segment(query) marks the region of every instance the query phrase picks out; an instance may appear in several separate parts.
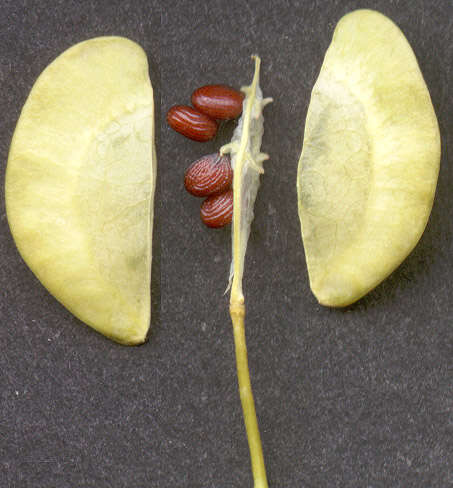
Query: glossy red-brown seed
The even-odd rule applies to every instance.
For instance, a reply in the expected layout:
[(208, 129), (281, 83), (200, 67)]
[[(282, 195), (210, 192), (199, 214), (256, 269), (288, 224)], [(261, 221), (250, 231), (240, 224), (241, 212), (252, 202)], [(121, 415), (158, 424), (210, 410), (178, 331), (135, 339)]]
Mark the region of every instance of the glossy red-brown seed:
[(228, 224), (232, 221), (233, 211), (233, 190), (229, 190), (226, 192), (221, 194), (208, 197), (201, 206), (200, 214), (202, 222), (209, 227), (216, 228), (222, 227)]
[(191, 102), (195, 108), (215, 119), (233, 119), (237, 117), (241, 114), (244, 97), (243, 93), (225, 85), (206, 85), (195, 90), (192, 95)]
[(217, 129), (217, 122), (207, 115), (191, 107), (182, 105), (175, 105), (167, 112), (167, 122), (172, 129), (193, 140), (200, 142), (204, 142), (210, 140), (216, 135)]
[(222, 156), (218, 153), (214, 153), (202, 157), (190, 165), (185, 174), (184, 183), (186, 190), (193, 195), (199, 197), (203, 197), (212, 195), (222, 193), (230, 188), (233, 178), (233, 171), (231, 167), (230, 157), (227, 154)]

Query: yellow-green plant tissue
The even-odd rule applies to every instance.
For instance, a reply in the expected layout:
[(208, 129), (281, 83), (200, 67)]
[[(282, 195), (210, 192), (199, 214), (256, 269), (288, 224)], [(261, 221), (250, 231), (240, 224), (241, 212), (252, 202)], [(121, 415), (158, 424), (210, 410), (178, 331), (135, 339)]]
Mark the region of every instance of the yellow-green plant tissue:
[(320, 303), (329, 306), (345, 306), (359, 299), (381, 282), (401, 263), (416, 245), (424, 230), (432, 207), (440, 164), (440, 137), (437, 121), (428, 90), (411, 47), (401, 31), (390, 19), (375, 11), (358, 10), (344, 16), (338, 23), (313, 90), (307, 115), (302, 153), (299, 162), (297, 182), (300, 220), (311, 288)]
[(122, 37), (101, 37), (82, 42), (68, 49), (47, 67), (35, 83), (21, 113), (11, 144), (6, 175), (6, 204), (8, 221), (17, 247), (24, 260), (50, 293), (81, 320), (103, 334), (122, 344), (138, 344), (145, 341), (150, 322), (150, 306), (151, 246), (156, 163), (154, 144), (154, 104), (146, 54), (136, 43)]

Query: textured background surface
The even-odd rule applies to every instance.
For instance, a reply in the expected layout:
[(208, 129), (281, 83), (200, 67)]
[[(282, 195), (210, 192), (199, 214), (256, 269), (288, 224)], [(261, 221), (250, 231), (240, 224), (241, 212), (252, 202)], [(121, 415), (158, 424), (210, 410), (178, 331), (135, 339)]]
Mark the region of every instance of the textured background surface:
[[(248, 305), (247, 330), (251, 373), (271, 487), (453, 487), (453, 306), (451, 284), (453, 273), (453, 170), (448, 148), (453, 142), (453, 7), (450, 1), (255, 1), (167, 2), (115, 1), (76, 1), (32, 2), (3, 0), (0, 22), (0, 172), (4, 173), (9, 144), (20, 110), (37, 76), (51, 60), (73, 43), (96, 35), (121, 34), (138, 41), (149, 54), (157, 101), (161, 105), (160, 124), (171, 104), (188, 102), (193, 88), (216, 81), (238, 86), (250, 81), (253, 68), (249, 55), (256, 52), (262, 57), (262, 89), (276, 101), (267, 108), (263, 149), (271, 155), (256, 203), (256, 215), (247, 255), (244, 288)], [(135, 349), (118, 346), (84, 326), (50, 296), (21, 261), (8, 229), (0, 185), (0, 478), (4, 487), (219, 488), (253, 487), (235, 375), (234, 353), (225, 288), (230, 256), (229, 229), (214, 231), (203, 228), (198, 219), (199, 201), (182, 192), (182, 173), (191, 161), (214, 150), (228, 138), (228, 130), (215, 143), (197, 144), (171, 131), (162, 123), (158, 136), (159, 186), (153, 286), (153, 324), (149, 343)], [(416, 54), (430, 91), (441, 129), (443, 157), (437, 195), (430, 223), (417, 248), (398, 270), (373, 292), (347, 310), (329, 310), (318, 306), (309, 289), (298, 223), (295, 182), (304, 121), (310, 93), (337, 20), (346, 12), (361, 6), (374, 7), (391, 17), (404, 31)]]

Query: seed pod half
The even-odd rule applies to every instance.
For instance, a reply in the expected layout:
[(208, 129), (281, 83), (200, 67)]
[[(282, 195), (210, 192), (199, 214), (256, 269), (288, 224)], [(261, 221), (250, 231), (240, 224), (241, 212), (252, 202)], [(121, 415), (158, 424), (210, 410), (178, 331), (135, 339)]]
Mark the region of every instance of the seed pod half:
[(440, 162), (440, 136), (436, 117), (428, 90), (414, 54), (403, 33), (390, 19), (375, 11), (358, 9), (342, 18), (336, 28), (312, 93), (305, 126), (305, 133), (297, 180), (300, 218), (311, 289), (321, 304), (336, 307), (349, 305), (373, 289), (401, 263), (416, 245), (426, 226), (434, 198)]

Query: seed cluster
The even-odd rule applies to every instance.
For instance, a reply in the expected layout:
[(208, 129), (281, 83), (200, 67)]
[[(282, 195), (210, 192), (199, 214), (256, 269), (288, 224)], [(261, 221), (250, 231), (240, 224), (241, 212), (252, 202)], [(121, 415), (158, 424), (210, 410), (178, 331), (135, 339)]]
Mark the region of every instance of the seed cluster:
[[(191, 101), (195, 108), (184, 105), (176, 105), (170, 108), (167, 114), (167, 122), (171, 128), (188, 138), (200, 142), (208, 141), (215, 137), (218, 127), (218, 120), (231, 120), (241, 115), (244, 96), (241, 92), (225, 85), (206, 85), (192, 92)], [(233, 172), (229, 155), (214, 153), (202, 157), (190, 165), (185, 174), (184, 184), (187, 191), (197, 197), (207, 197), (201, 206), (200, 213), (201, 219), (206, 226), (213, 228), (223, 227), (231, 222), (233, 213), (233, 192), (231, 188), (233, 179)]]

